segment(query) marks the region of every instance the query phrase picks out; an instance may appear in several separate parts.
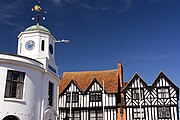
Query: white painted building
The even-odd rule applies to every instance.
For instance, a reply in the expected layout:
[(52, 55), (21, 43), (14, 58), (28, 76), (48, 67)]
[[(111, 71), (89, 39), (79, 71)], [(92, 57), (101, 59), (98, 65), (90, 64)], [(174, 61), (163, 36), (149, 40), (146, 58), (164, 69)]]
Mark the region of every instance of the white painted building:
[(2, 53), (0, 55), (0, 108), (1, 106), (0, 113), (0, 120), (56, 120), (58, 115), (58, 84), (60, 79), (58, 77), (58, 68), (55, 63), (54, 57), (55, 51), (54, 47), (55, 39), (51, 34), (49, 30), (42, 26), (38, 24), (33, 26), (29, 27), (24, 31), (19, 34), (18, 38), (18, 50), (17, 55), (6, 54)]

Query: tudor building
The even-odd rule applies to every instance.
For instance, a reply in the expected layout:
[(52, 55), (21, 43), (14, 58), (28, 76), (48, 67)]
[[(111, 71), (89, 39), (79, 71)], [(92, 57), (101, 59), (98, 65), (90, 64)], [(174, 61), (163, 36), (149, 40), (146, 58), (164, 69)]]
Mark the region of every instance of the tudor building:
[(151, 86), (148, 86), (140, 76), (136, 73), (125, 88), (124, 87), (123, 91), (125, 95), (125, 100), (126, 116), (127, 120), (179, 120), (179, 112), (178, 108), (179, 96), (179, 88), (174, 84), (170, 80), (163, 72), (161, 72), (155, 81)]
[[(118, 69), (101, 71), (76, 72), (64, 72), (63, 75), (62, 79), (59, 86), (60, 87), (59, 104), (59, 110), (60, 120), (62, 120), (65, 118), (72, 118), (72, 120), (119, 120), (120, 115), (120, 111), (118, 107), (118, 104), (120, 104), (120, 89), (117, 89), (125, 86), (125, 82), (123, 85), (122, 76), (122, 67), (121, 63), (118, 63)], [(125, 120), (125, 116), (121, 116), (124, 120)]]

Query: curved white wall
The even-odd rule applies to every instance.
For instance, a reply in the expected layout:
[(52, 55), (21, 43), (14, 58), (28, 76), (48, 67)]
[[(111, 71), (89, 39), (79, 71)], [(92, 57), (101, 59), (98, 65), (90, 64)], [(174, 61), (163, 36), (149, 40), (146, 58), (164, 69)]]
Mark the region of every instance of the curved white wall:
[[(57, 92), (57, 88), (59, 80), (58, 78), (46, 70), (44, 70), (40, 63), (36, 62), (32, 60), (19, 57), (14, 57), (13, 55), (13, 60), (11, 55), (7, 55), (4, 57), (1, 53), (0, 56), (0, 108), (1, 106), (0, 113), (0, 118), (1, 120), (5, 117), (9, 115), (13, 115), (17, 116), (21, 120), (42, 120), (43, 118), (43, 114), (44, 110), (48, 107), (48, 85), (50, 80), (54, 85), (54, 96), (53, 107), (57, 112), (57, 97), (58, 93)], [(25, 72), (24, 86), (23, 91), (23, 98), (21, 99), (4, 98), (5, 89), (6, 83), (7, 71), (9, 70), (13, 70), (18, 71)], [(25, 60), (20, 60), (23, 59)]]

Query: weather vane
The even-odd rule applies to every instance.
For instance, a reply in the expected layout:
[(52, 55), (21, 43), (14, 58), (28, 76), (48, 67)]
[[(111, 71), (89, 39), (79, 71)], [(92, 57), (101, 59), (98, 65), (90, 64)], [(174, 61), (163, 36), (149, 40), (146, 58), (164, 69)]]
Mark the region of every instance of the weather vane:
[[(36, 18), (37, 24), (38, 26), (40, 23), (41, 16), (40, 15), (42, 12), (46, 14), (47, 12), (42, 9), (40, 5), (40, 0), (38, 0), (38, 4), (37, 4), (31, 9), (34, 13), (35, 11), (37, 15), (35, 16), (37, 17), (32, 17), (32, 20), (35, 20)], [(42, 20), (45, 20), (45, 18), (43, 15)]]

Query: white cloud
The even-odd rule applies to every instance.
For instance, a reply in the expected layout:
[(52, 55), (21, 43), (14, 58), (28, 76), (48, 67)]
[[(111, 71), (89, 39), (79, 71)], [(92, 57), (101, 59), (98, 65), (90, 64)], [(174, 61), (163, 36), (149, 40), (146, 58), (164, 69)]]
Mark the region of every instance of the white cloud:
[(21, 27), (23, 26), (18, 24), (14, 22), (13, 23), (13, 19), (15, 19), (16, 17), (16, 20), (19, 13), (19, 9), (23, 6), (20, 5), (22, 5), (22, 1), (16, 1), (14, 2), (10, 3), (12, 4), (7, 3), (1, 4), (0, 7), (0, 24), (5, 24), (13, 27), (17, 27), (15, 28), (19, 30), (21, 29), (21, 31), (23, 27)]
[(130, 58), (138, 60), (146, 60), (155, 61), (159, 61), (171, 58), (173, 58), (177, 59), (178, 58), (174, 56), (162, 55), (155, 55), (153, 56), (130, 56)]
[(124, 12), (130, 9), (133, 3), (133, 0), (102, 0), (98, 1), (94, 0), (49, 0), (47, 1), (51, 2), (56, 5), (60, 5), (62, 6), (66, 4), (70, 4), (78, 8), (82, 8), (92, 10), (100, 10), (104, 11), (113, 10), (120, 12)]
[(55, 5), (59, 6), (60, 5), (61, 7), (63, 3), (62, 0), (46, 0), (50, 2), (51, 2)]

